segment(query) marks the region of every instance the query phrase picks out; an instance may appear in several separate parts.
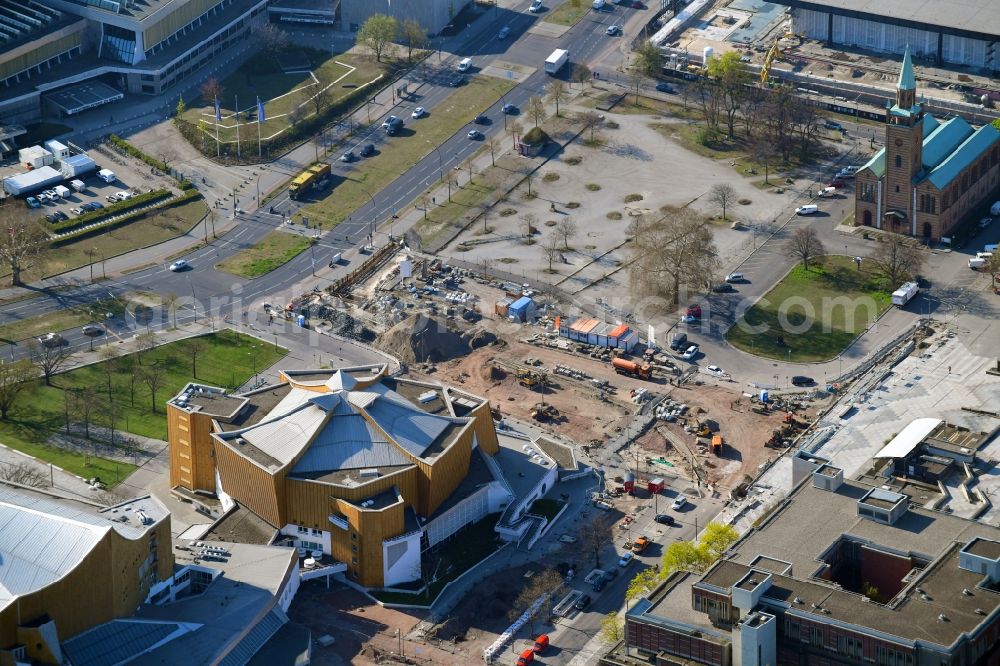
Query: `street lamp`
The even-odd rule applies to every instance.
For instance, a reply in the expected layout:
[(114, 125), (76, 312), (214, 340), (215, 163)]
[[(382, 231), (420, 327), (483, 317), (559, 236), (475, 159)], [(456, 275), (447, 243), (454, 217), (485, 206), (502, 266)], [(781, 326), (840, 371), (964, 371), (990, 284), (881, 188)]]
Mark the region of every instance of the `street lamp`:
[(372, 207), (372, 219), (369, 236), (370, 245), (374, 248), (374, 236), (377, 219), (377, 213), (376, 204), (373, 196), (366, 188), (361, 188), (364, 193), (369, 197)]

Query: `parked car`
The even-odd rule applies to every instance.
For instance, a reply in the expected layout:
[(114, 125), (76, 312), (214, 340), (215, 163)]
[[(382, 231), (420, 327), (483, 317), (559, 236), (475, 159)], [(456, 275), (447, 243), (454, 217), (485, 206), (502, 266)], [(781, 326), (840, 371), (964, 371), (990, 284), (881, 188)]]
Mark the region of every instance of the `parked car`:
[(673, 517), (667, 514), (657, 514), (655, 517), (655, 522), (669, 526), (672, 526), (676, 523)]
[(841, 178), (836, 178), (830, 182), (828, 186), (840, 189), (842, 189), (848, 186), (845, 180)]
[(510, 35), (511, 29), (507, 26), (505, 26), (499, 31), (498, 36), (498, 40), (504, 40)]
[(86, 204), (85, 203), (83, 207), (89, 206), (89, 210), (97, 210), (105, 208), (102, 203), (95, 201)]
[(833, 120), (827, 120), (823, 122), (825, 128), (839, 131), (843, 131), (843, 125), (840, 123)]
[(793, 376), (791, 379), (791, 383), (795, 386), (810, 386), (816, 383), (813, 378), (806, 376)]
[(574, 608), (581, 611), (585, 609), (591, 604), (592, 598), (587, 594), (583, 594), (576, 602), (574, 605)]
[(726, 282), (712, 286), (712, 291), (715, 293), (728, 293), (736, 291), (734, 287), (727, 282)]
[(186, 260), (180, 259), (170, 264), (169, 269), (170, 271), (175, 272), (183, 271), (189, 267), (189, 265)]
[(41, 203), (45, 203), (49, 202), (49, 197), (44, 193), (46, 192), (41, 192), (36, 195), (36, 200), (40, 202)]
[(977, 226), (981, 229), (984, 229), (990, 226), (993, 221), (991, 217), (983, 217), (979, 222)]
[(730, 283), (742, 282), (745, 280), (745, 276), (742, 273), (736, 272), (728, 274), (725, 278), (725, 282)]
[(505, 103), (501, 108), (501, 112), (505, 114), (517, 114), (519, 110), (517, 106), (511, 103)]
[(43, 347), (52, 348), (58, 347), (63, 345), (65, 341), (59, 333), (51, 332), (37, 338), (38, 341)]
[(61, 198), (59, 194), (55, 190), (49, 189), (51, 190), (46, 190), (42, 193), (51, 201), (55, 201)]
[(90, 337), (96, 337), (101, 335), (104, 333), (104, 329), (100, 326), (95, 324), (89, 324), (84, 326), (83, 326), (81, 330), (84, 335)]
[(679, 510), (685, 507), (687, 503), (686, 497), (682, 495), (678, 495), (671, 504), (671, 508), (674, 510)]
[(50, 213), (46, 215), (45, 214), (45, 219), (50, 223), (54, 224), (60, 221), (58, 216), (54, 213)]
[(474, 140), (480, 140), (484, 138), (484, 135), (478, 130), (474, 129), (469, 131), (467, 135), (469, 139)]
[(634, 558), (634, 553), (628, 551), (623, 554), (620, 558), (618, 564), (619, 567), (627, 567)]
[(69, 217), (65, 212), (56, 210), (58, 211), (53, 212), (58, 221), (62, 221), (70, 219), (69, 218)]
[(681, 356), (682, 359), (687, 360), (692, 360), (699, 352), (699, 345), (691, 345)]
[(70, 212), (77, 216), (81, 215), (85, 212), (87, 212), (81, 207), (75, 207), (70, 209)]
[(804, 216), (807, 215), (812, 215), (818, 213), (818, 206), (814, 204), (808, 204), (801, 206), (797, 207), (795, 211), (796, 215)]
[(725, 375), (724, 370), (720, 367), (716, 365), (710, 365), (705, 369), (709, 373), (720, 377)]
[(675, 89), (668, 83), (664, 82), (660, 82), (656, 84), (655, 89), (660, 92), (671, 94), (675, 93)]
[(368, 143), (361, 149), (360, 154), (361, 157), (367, 157), (375, 153), (375, 148), (374, 144)]
[(41, 203), (36, 197), (30, 196), (25, 199), (26, 206), (33, 209), (41, 208)]
[(355, 157), (354, 152), (350, 150), (346, 152), (339, 158), (341, 162), (348, 163), (354, 161)]
[(418, 119), (426, 115), (426, 111), (424, 107), (416, 107), (410, 116), (414, 119)]
[(679, 333), (673, 337), (670, 343), (670, 348), (675, 351), (679, 351), (686, 348), (688, 339), (686, 333)]

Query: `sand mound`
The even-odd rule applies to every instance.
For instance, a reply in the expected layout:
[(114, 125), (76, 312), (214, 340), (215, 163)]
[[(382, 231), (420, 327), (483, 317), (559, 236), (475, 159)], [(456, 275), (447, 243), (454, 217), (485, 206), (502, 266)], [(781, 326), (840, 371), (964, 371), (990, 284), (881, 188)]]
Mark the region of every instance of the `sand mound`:
[(443, 321), (423, 316), (415, 316), (400, 322), (380, 336), (376, 346), (397, 357), (404, 363), (441, 362), (464, 356), (471, 351), (497, 342), (496, 336), (490, 332), (475, 328), (462, 331), (450, 328)]

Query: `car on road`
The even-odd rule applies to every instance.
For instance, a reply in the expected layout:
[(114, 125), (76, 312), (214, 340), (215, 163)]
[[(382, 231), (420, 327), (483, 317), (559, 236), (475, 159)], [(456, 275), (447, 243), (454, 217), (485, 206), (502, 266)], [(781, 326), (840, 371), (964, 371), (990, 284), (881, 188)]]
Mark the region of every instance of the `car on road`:
[(984, 229), (990, 226), (993, 221), (991, 217), (983, 217), (979, 222), (977, 226), (981, 229)]
[(505, 103), (501, 108), (501, 112), (508, 115), (517, 114), (519, 110), (517, 106), (511, 103)]
[(657, 514), (655, 517), (655, 522), (669, 526), (672, 526), (676, 523), (673, 517), (667, 514)]
[(30, 196), (25, 199), (26, 206), (33, 209), (40, 208), (41, 204), (39, 200), (32, 196)]
[(368, 143), (361, 149), (360, 154), (361, 157), (367, 157), (373, 155), (375, 152), (375, 148), (374, 144)]
[(498, 40), (504, 40), (510, 35), (511, 29), (507, 26), (505, 26), (499, 31), (498, 36)]
[(64, 340), (59, 333), (51, 332), (37, 338), (38, 342), (44, 347), (49, 348), (53, 348), (61, 346), (64, 344)]
[(680, 322), (688, 324), (698, 321), (698, 318), (690, 314), (686, 314), (681, 317)]
[(842, 124), (836, 121), (832, 120), (825, 120), (824, 123), (824, 128), (840, 131), (844, 129)]
[(625, 567), (629, 565), (634, 558), (634, 553), (628, 551), (623, 554), (620, 558), (618, 562), (618, 567)]
[(528, 11), (532, 13), (538, 13), (542, 10), (543, 6), (541, 0), (534, 0), (530, 6)]
[(606, 34), (609, 36), (616, 36), (621, 34), (621, 29), (618, 25), (612, 24), (606, 30)]
[(339, 158), (341, 162), (348, 163), (353, 162), (355, 158), (354, 152), (350, 150), (342, 154), (340, 158)]
[(656, 84), (655, 89), (660, 92), (672, 94), (676, 92), (673, 86), (668, 83), (664, 82), (660, 82)]
[(474, 129), (469, 131), (467, 135), (469, 139), (474, 140), (480, 140), (484, 138), (483, 133), (478, 130)]
[(100, 326), (95, 324), (89, 324), (84, 326), (83, 326), (81, 330), (84, 335), (90, 337), (96, 337), (101, 335), (104, 333), (104, 329)]
[(800, 206), (795, 209), (795, 214), (801, 216), (817, 214), (819, 210), (817, 205), (813, 204), (805, 204), (807, 205)]
[(736, 272), (726, 275), (725, 280), (728, 283), (744, 282), (745, 278), (744, 274)]
[(592, 599), (589, 594), (584, 594), (578, 598), (574, 605), (574, 609), (583, 611), (585, 609), (590, 605)]
[(725, 375), (724, 370), (720, 367), (716, 365), (709, 365), (706, 369), (707, 373), (720, 377)]
[(678, 495), (671, 504), (671, 508), (674, 510), (679, 510), (683, 508), (687, 505), (687, 499), (682, 495)]
[(490, 120), (487, 115), (483, 114), (479, 114), (475, 117), (474, 121), (476, 124), (485, 125), (490, 123)]
[(592, 584), (592, 589), (596, 592), (601, 592), (603, 588), (606, 583), (606, 579), (602, 576), (594, 580)]
[(699, 345), (690, 345), (687, 349), (681, 356), (682, 359), (687, 360), (692, 360), (699, 352)]
[(693, 304), (686, 309), (686, 314), (690, 315), (696, 318), (700, 318), (702, 315), (702, 307), (698, 304)]
[(839, 170), (836, 175), (837, 178), (846, 178), (854, 176), (858, 170), (858, 166), (849, 165)]
[(726, 282), (712, 286), (712, 291), (715, 293), (728, 293), (736, 291), (734, 287), (727, 282)]
[(795, 386), (810, 386), (816, 383), (813, 378), (806, 376), (793, 376), (791, 379), (791, 383)]
[(650, 541), (646, 536), (639, 536), (633, 543), (631, 548), (632, 552), (638, 554), (644, 552), (649, 545)]
[(173, 272), (178, 272), (186, 269), (190, 266), (185, 260), (182, 259), (175, 261), (169, 266), (169, 270)]
[(416, 107), (413, 111), (411, 115), (412, 118), (417, 119), (421, 118), (426, 115), (426, 111), (424, 107)]

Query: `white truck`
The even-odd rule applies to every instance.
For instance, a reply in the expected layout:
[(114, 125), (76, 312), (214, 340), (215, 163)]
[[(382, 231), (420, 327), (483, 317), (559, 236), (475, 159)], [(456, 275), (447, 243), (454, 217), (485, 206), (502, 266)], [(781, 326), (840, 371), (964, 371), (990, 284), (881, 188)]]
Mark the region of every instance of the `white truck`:
[(555, 49), (546, 60), (544, 65), (545, 71), (548, 75), (555, 75), (568, 62), (569, 52), (564, 49)]
[(919, 285), (915, 282), (906, 282), (891, 294), (891, 300), (892, 304), (902, 308), (906, 304), (919, 292)]

